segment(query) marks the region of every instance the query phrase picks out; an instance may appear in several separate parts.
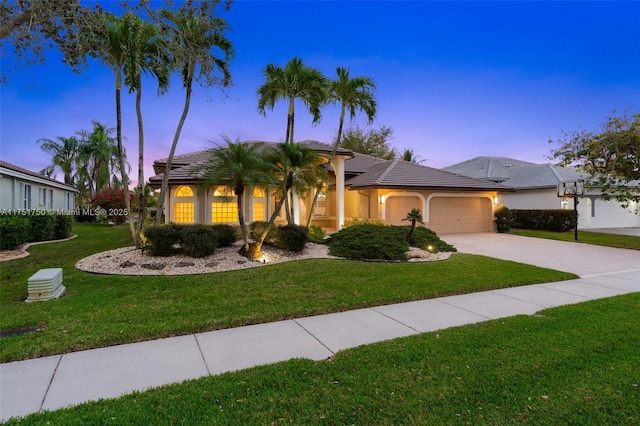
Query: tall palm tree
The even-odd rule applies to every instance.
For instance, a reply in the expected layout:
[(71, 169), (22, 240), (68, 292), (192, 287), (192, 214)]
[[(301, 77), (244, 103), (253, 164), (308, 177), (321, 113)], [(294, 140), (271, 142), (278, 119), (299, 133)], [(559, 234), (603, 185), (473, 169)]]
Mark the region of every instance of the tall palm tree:
[(413, 208), (402, 221), (411, 221), (411, 225), (409, 230), (407, 234), (406, 241), (409, 242), (412, 234), (414, 231), (416, 223), (424, 224), (422, 214), (419, 208)]
[(129, 93), (136, 91), (136, 98), (135, 102), (138, 125), (138, 182), (137, 186), (138, 206), (138, 231), (143, 232), (146, 216), (146, 200), (144, 188), (144, 131), (141, 105), (142, 87), (142, 74), (151, 74), (158, 82), (158, 93), (163, 94), (169, 89), (172, 64), (167, 52), (165, 40), (161, 35), (158, 27), (135, 16), (131, 18), (131, 35), (125, 58), (125, 64), (123, 69), (125, 85), (129, 87)]
[[(329, 81), (327, 102), (336, 103), (340, 103), (340, 111), (338, 132), (329, 158), (327, 163), (331, 163), (341, 142), (341, 140), (346, 111), (348, 110), (350, 120), (354, 119), (358, 110), (364, 112), (367, 116), (369, 125), (373, 122), (377, 113), (377, 104), (373, 92), (375, 89), (375, 84), (373, 80), (365, 76), (359, 76), (350, 78), (350, 70), (342, 67), (337, 67), (336, 71), (337, 75), (337, 79)], [(319, 192), (320, 191), (316, 191), (312, 202), (309, 216), (306, 225), (310, 224)]]
[(46, 152), (52, 154), (52, 164), (40, 172), (49, 175), (53, 174), (56, 168), (60, 169), (64, 175), (64, 182), (68, 185), (74, 185), (74, 176), (75, 164), (78, 154), (79, 146), (79, 142), (76, 137), (66, 137), (58, 136), (56, 141), (49, 139), (39, 139), (38, 141), (41, 145), (41, 149)]
[(140, 22), (137, 16), (130, 13), (117, 17), (112, 14), (105, 13), (102, 28), (97, 32), (93, 54), (99, 57), (104, 64), (113, 70), (115, 74), (116, 129), (116, 138), (121, 177), (120, 181), (124, 190), (125, 204), (129, 226), (133, 241), (136, 246), (140, 246), (140, 240), (135, 228), (131, 206), (129, 186), (129, 180), (125, 163), (125, 154), (123, 146), (122, 137), (121, 91), (123, 82), (123, 75), (129, 74), (131, 48)]
[(227, 147), (210, 149), (211, 158), (201, 166), (198, 171), (203, 174), (203, 186), (208, 187), (223, 185), (233, 189), (237, 199), (238, 220), (240, 225), (244, 244), (241, 253), (249, 254), (249, 238), (245, 219), (243, 202), (246, 188), (266, 187), (274, 182), (273, 178), (275, 169), (274, 164), (266, 161), (265, 152), (261, 143), (233, 142), (228, 138), (224, 137)]
[[(169, 49), (175, 63), (181, 73), (183, 86), (185, 90), (185, 101), (183, 111), (176, 130), (168, 157), (161, 187), (155, 224), (159, 225), (163, 210), (168, 186), (168, 178), (178, 141), (189, 110), (193, 81), (195, 80), (204, 86), (220, 85), (225, 87), (232, 83), (229, 68), (229, 62), (235, 54), (231, 42), (222, 34), (229, 27), (224, 19), (206, 14), (199, 9), (190, 7), (190, 3), (185, 3), (177, 11), (163, 10), (160, 13), (163, 31), (168, 37)], [(222, 72), (222, 78), (217, 77), (216, 71)]]
[(266, 108), (273, 109), (277, 101), (281, 99), (288, 101), (287, 124), (285, 138), (285, 143), (294, 143), (295, 100), (299, 99), (309, 110), (313, 117), (313, 123), (319, 122), (321, 115), (320, 107), (326, 98), (326, 78), (317, 70), (304, 64), (300, 58), (294, 57), (283, 68), (277, 65), (268, 64), (263, 71), (265, 82), (257, 90), (259, 113), (266, 115)]

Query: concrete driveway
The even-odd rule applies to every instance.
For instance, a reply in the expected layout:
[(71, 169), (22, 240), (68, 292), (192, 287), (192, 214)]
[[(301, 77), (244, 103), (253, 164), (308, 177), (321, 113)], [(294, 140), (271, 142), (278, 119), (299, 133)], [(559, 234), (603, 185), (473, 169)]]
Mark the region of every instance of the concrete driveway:
[(623, 271), (637, 271), (640, 279), (640, 251), (607, 247), (578, 243), (557, 241), (545, 239), (494, 233), (476, 233), (472, 234), (449, 234), (440, 236), (444, 241), (455, 246), (459, 252), (483, 255), (503, 259), (574, 273), (580, 276), (585, 276)]

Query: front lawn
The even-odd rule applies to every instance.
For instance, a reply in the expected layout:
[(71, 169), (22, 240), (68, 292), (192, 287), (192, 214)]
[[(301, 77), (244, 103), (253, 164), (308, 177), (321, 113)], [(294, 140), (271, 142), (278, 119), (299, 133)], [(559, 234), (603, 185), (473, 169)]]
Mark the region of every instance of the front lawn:
[[(637, 250), (640, 250), (640, 237), (639, 237), (591, 232), (578, 230), (578, 242), (597, 245)], [(563, 241), (574, 242), (575, 238), (574, 231), (560, 232), (556, 232), (535, 230), (517, 229), (511, 228), (510, 233), (516, 235), (550, 239)]]
[(518, 316), (387, 341), (340, 352), (327, 361), (294, 360), (176, 384), (111, 400), (103, 400), (53, 412), (32, 415), (21, 420), (20, 425), (151, 424), (228, 425), (247, 424), (347, 424), (370, 425), (416, 424), (431, 425), (640, 425), (640, 360), (638, 322), (639, 293), (626, 295), (545, 310), (534, 316)]
[[(380, 263), (325, 259), (308, 260), (278, 264), (246, 270), (201, 275), (145, 277), (91, 274), (73, 268), (76, 261), (88, 255), (130, 244), (126, 226), (114, 227), (76, 223), (74, 230), (78, 238), (65, 242), (33, 246), (28, 257), (0, 264), (2, 268), (0, 302), (2, 309), (0, 328), (3, 332), (26, 328), (40, 328), (40, 332), (2, 338), (1, 362), (5, 362), (165, 337), (347, 310), (378, 305), (514, 286), (577, 278), (572, 274), (480, 256), (456, 254), (449, 260), (430, 263)], [(62, 299), (47, 302), (23, 303), (27, 296), (27, 279), (40, 268), (63, 267), (67, 293)]]

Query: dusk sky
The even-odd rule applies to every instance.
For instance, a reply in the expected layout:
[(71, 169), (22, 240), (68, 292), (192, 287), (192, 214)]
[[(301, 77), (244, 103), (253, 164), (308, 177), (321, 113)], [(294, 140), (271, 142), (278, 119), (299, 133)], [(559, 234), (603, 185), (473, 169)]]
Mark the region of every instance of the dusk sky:
[[(190, 110), (176, 153), (194, 152), (222, 143), (221, 135), (240, 140), (283, 141), (286, 123), (286, 105), (282, 101), (264, 117), (257, 112), (256, 90), (263, 81), (262, 71), (269, 62), (283, 66), (295, 55), (333, 79), (336, 66), (350, 67), (352, 76), (365, 75), (377, 82), (378, 115), (373, 127), (390, 126), (395, 132), (391, 143), (399, 152), (409, 147), (429, 166), (440, 168), (478, 156), (500, 156), (541, 163), (550, 161), (549, 139), (560, 139), (563, 131), (598, 130), (612, 111), (640, 113), (640, 2), (534, 2), (240, 1), (233, 4), (230, 12), (222, 14), (233, 28), (227, 35), (235, 45), (236, 57), (230, 65), (234, 84), (225, 90), (196, 86)], [(62, 63), (58, 51), (50, 50), (44, 66), (16, 67), (13, 56), (3, 56), (2, 67), (9, 81), (0, 88), (0, 159), (38, 172), (50, 163), (50, 155), (40, 150), (37, 139), (73, 136), (78, 130), (91, 128), (93, 119), (115, 128), (114, 76), (110, 70), (94, 61), (79, 76)], [(146, 131), (145, 178), (152, 176), (152, 161), (167, 156), (184, 102), (184, 91), (176, 74), (169, 93), (158, 98), (153, 80), (144, 81), (143, 110)], [(296, 109), (295, 140), (313, 139), (330, 143), (338, 129), (338, 107), (326, 106), (321, 123), (312, 127), (310, 115), (299, 104)], [(137, 131), (133, 95), (123, 94), (123, 129), (134, 182), (137, 174)], [(366, 118), (361, 115), (351, 124), (366, 125)]]

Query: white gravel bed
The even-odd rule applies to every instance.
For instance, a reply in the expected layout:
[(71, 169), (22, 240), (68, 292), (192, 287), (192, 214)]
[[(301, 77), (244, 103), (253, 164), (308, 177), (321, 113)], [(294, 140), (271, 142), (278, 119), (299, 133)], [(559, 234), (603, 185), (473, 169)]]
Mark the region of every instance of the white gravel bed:
[[(301, 253), (292, 253), (266, 245), (263, 246), (263, 256), (260, 261), (251, 260), (237, 253), (243, 243), (239, 242), (230, 247), (217, 249), (214, 254), (203, 258), (194, 258), (176, 255), (165, 257), (143, 255), (141, 251), (132, 246), (108, 251), (95, 254), (82, 259), (76, 263), (75, 268), (89, 272), (103, 274), (128, 275), (183, 275), (209, 273), (250, 268), (289, 261), (316, 258), (338, 258), (328, 254), (328, 246), (309, 242)], [(452, 253), (432, 253), (412, 248), (408, 253), (411, 261), (430, 261), (448, 259)]]

